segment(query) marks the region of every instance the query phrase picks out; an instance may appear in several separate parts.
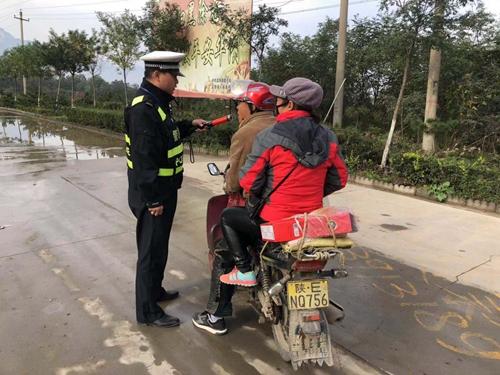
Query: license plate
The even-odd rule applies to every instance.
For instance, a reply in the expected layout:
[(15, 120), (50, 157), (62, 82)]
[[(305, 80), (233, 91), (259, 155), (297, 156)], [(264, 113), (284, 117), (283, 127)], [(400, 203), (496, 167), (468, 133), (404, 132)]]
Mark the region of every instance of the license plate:
[(328, 288), (328, 280), (305, 280), (303, 281), (287, 282), (288, 302), (288, 308), (291, 310), (311, 309), (329, 307)]

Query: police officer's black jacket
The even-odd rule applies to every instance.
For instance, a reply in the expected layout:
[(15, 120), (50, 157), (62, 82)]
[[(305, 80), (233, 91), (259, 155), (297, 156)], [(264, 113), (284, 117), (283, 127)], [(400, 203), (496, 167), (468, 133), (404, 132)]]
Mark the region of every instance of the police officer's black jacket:
[(170, 104), (174, 97), (163, 91), (144, 79), (130, 106), (125, 109), (125, 135), (127, 155), (129, 190), (129, 205), (137, 207), (143, 206), (154, 207), (166, 203), (169, 197), (169, 193), (181, 187), (182, 180), (182, 158), (183, 152), (182, 139), (190, 135), (196, 129), (190, 121), (174, 121)]

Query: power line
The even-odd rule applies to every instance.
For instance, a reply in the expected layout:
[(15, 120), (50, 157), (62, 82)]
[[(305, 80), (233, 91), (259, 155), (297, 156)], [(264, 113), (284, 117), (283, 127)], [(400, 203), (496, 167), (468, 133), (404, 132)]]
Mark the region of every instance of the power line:
[[(308, 8), (300, 10), (291, 11), (285, 12), (281, 12), (278, 14), (282, 15), (286, 15), (299, 13), (313, 11), (326, 9), (335, 8), (340, 6), (340, 4), (333, 4), (335, 5), (322, 6), (320, 7)], [(351, 5), (362, 4), (372, 2), (377, 2), (380, 0), (366, 0), (362, 1), (356, 1), (348, 4)]]
[(29, 2), (34, 1), (32, 0), (26, 0), (18, 2), (17, 3), (12, 5), (8, 5), (2, 9), (3, 11), (7, 9), (13, 8), (17, 8), (21, 6), (21, 5), (26, 3)]
[[(24, 8), (24, 10), (35, 10), (39, 9), (41, 10), (45, 9), (62, 8), (72, 8), (76, 6), (84, 6), (97, 5), (113, 3), (121, 3), (128, 2), (125, 0), (109, 0), (107, 1), (87, 3), (79, 3), (68, 5), (49, 6), (33, 7)], [(23, 3), (30, 1), (34, 1), (32, 0), (24, 0), (26, 1), (16, 4), (18, 5), (10, 6), (13, 7), (17, 7)], [(8, 6), (7, 8), (3, 8), (2, 11), (9, 8)]]
[[(68, 20), (87, 19), (95, 19), (97, 16), (95, 12), (90, 13), (76, 13), (68, 15), (63, 13), (55, 14), (43, 14), (32, 16), (30, 17), (34, 20), (51, 20), (64, 19)], [(116, 11), (112, 12), (103, 12), (107, 14), (117, 15), (123, 13), (123, 11)], [(133, 15), (135, 11), (136, 12), (140, 12), (142, 10), (129, 10)]]
[(28, 10), (37, 9), (46, 9), (71, 7), (72, 8), (76, 6), (77, 6), (98, 5), (112, 3), (118, 3), (129, 2), (126, 0), (107, 0), (109, 1), (104, 1), (89, 3), (88, 2), (84, 3), (73, 3), (70, 5), (47, 6), (40, 7), (36, 7), (24, 8)]
[[(98, 11), (89, 11), (85, 12), (65, 13), (30, 13), (30, 14), (33, 18), (38, 17), (42, 17), (63, 16), (80, 16), (89, 15), (93, 15)], [(103, 13), (110, 13), (114, 14), (119, 13), (123, 13), (123, 9), (118, 11), (107, 11), (109, 12), (104, 11)], [(142, 9), (129, 9), (130, 12), (137, 12), (142, 11)]]

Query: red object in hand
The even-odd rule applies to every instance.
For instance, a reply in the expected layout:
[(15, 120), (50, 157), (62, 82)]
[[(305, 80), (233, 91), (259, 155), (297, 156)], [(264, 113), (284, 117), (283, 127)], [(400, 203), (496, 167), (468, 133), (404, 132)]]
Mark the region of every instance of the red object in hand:
[(208, 125), (213, 126), (217, 126), (226, 123), (231, 120), (231, 115), (225, 115), (225, 116), (218, 118), (215, 119), (209, 122)]

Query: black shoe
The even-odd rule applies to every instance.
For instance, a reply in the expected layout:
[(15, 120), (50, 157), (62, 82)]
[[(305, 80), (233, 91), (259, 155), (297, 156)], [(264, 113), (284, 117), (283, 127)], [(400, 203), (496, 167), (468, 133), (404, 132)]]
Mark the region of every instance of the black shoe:
[(144, 325), (162, 327), (166, 328), (175, 327), (180, 325), (180, 320), (176, 317), (166, 314), (164, 316), (152, 322), (144, 323), (138, 323)]
[(175, 299), (179, 297), (179, 292), (177, 291), (167, 291), (163, 289), (161, 294), (160, 295), (157, 300), (157, 302), (161, 302), (170, 301)]
[(226, 327), (225, 322), (223, 318), (219, 319), (216, 323), (211, 323), (208, 317), (208, 311), (193, 314), (192, 323), (197, 327), (213, 334), (218, 335), (224, 335), (228, 331)]

